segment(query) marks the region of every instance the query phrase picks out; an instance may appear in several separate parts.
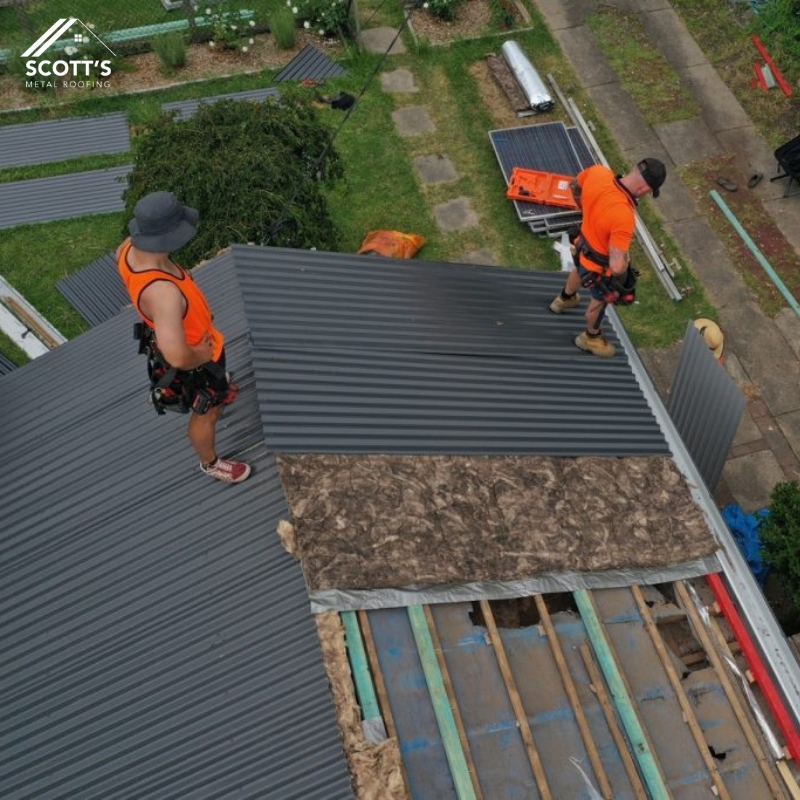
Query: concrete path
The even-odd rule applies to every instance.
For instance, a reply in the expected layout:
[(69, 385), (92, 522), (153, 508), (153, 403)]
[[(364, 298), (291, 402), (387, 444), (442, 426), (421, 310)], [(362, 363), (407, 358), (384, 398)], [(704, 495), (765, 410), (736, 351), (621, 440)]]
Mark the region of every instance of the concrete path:
[[(777, 167), (773, 153), (727, 86), (720, 79), (667, 0), (619, 0), (605, 3), (638, 15), (654, 43), (691, 92), (703, 112), (696, 119), (650, 126), (642, 117), (600, 49), (585, 21), (599, 6), (594, 0), (534, 0), (629, 163), (651, 154), (665, 161), (670, 173), (656, 206), (667, 228), (682, 249), (718, 311), (725, 338), (725, 367), (749, 401), (715, 496), (718, 503), (739, 502), (746, 511), (766, 506), (775, 482), (800, 478), (800, 320), (788, 307), (773, 320), (760, 312), (719, 238), (698, 214), (692, 199), (672, 167), (714, 156), (734, 156), (734, 164), (745, 176), (760, 171), (766, 176), (754, 190), (789, 242), (800, 250), (800, 196), (783, 198), (784, 182), (769, 182)], [(677, 360), (678, 347), (667, 353), (641, 353), (660, 391), (667, 392)]]

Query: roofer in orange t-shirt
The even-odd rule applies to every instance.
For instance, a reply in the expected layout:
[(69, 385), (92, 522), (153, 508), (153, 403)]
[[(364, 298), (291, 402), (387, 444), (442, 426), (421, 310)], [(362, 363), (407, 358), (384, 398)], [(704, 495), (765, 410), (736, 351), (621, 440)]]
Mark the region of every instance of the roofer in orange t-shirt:
[(141, 353), (146, 353), (151, 384), (150, 399), (159, 414), (172, 410), (189, 415), (187, 434), (200, 460), (201, 470), (212, 478), (229, 483), (240, 483), (250, 475), (251, 467), (246, 463), (218, 457), (215, 444), (216, 425), (224, 406), (232, 403), (238, 392), (225, 368), (224, 335), (213, 325), (213, 315), (205, 297), (189, 273), (171, 259), (170, 253), (185, 245), (195, 236), (199, 215), (195, 209), (183, 205), (170, 192), (155, 192), (140, 198), (128, 227), (131, 235), (117, 249), (118, 267), (133, 304), (143, 321), (135, 326)]
[(580, 299), (578, 291), (581, 286), (590, 290), (591, 297), (586, 312), (586, 330), (576, 337), (575, 343), (578, 348), (601, 357), (610, 358), (615, 354), (615, 347), (605, 339), (600, 327), (606, 308), (609, 303), (630, 304), (635, 298), (636, 274), (630, 265), (629, 250), (635, 228), (635, 209), (639, 199), (652, 191), (654, 197), (658, 197), (666, 176), (666, 168), (660, 160), (646, 157), (624, 176), (615, 175), (609, 168), (601, 165), (592, 166), (581, 172), (571, 186), (574, 198), (583, 211), (583, 218), (580, 231), (574, 239), (576, 268), (570, 271), (564, 288), (548, 307), (556, 315), (579, 305)]

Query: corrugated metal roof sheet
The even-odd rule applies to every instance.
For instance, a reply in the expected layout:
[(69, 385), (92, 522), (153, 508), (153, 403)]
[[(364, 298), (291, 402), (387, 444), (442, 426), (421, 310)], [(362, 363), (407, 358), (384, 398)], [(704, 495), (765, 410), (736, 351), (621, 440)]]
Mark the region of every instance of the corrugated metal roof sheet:
[(130, 300), (118, 271), (115, 253), (111, 252), (83, 268), (58, 281), (56, 285), (57, 289), (89, 324), (97, 325), (113, 317), (130, 304)]
[(126, 152), (131, 148), (129, 126), (124, 112), (113, 112), (95, 117), (81, 118), (67, 118), (29, 123), (0, 126), (0, 168), (61, 161), (84, 155)]
[(250, 324), (257, 386), (268, 447), (289, 452), (478, 453), (522, 453), (571, 456), (586, 454), (622, 455), (668, 453), (664, 437), (623, 354), (606, 361), (578, 351), (572, 340), (584, 328), (581, 310), (557, 316), (546, 311), (550, 301), (563, 284), (563, 274), (272, 248), (234, 246), (232, 250)]
[(133, 167), (129, 165), (110, 168), (0, 184), (0, 229), (22, 225), (120, 211), (124, 209), (123, 194), (125, 190), (127, 176)]
[(16, 365), (7, 358), (4, 354), (0, 353), (0, 375), (4, 375), (16, 369)]
[(667, 403), (667, 409), (677, 428), (709, 491), (713, 492), (720, 477), (747, 402), (745, 397), (724, 369), (717, 368), (717, 360), (702, 336), (698, 335), (694, 322), (690, 321), (687, 325), (678, 365), (676, 369)]
[(224, 100), (231, 100), (257, 102), (261, 102), (269, 98), (278, 99), (280, 95), (279, 90), (272, 88), (261, 88), (257, 89), (191, 100), (176, 101), (162, 104), (162, 112), (175, 112), (176, 117), (184, 119), (189, 118), (195, 114), (200, 104), (212, 104)]
[(147, 403), (145, 365), (130, 334), (135, 315), (129, 310), (0, 380), (0, 402), (16, 410), (0, 419), (4, 458), (0, 464), (0, 553), (0, 747), (0, 795), (4, 797), (157, 798), (245, 797), (331, 800), (353, 796), (300, 566), (284, 552), (273, 529), (286, 508), (272, 455), (263, 447), (246, 323), (230, 259), (224, 256), (196, 273), (228, 338), (228, 359), (243, 389), (238, 402), (223, 416), (218, 437), (222, 453), (242, 453), (257, 466), (254, 476), (242, 486), (226, 486), (201, 476), (185, 434), (186, 419), (175, 414), (158, 417)]
[(281, 82), (289, 80), (297, 80), (312, 79), (316, 80), (347, 75), (349, 71), (310, 44), (307, 44), (302, 51), (291, 60), (279, 73), (275, 78), (275, 82)]

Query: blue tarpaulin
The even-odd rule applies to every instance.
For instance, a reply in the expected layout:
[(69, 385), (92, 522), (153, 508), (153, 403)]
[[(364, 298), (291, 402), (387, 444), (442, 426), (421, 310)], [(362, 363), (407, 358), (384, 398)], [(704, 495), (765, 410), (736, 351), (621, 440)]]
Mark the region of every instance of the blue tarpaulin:
[(762, 509), (752, 513), (746, 514), (738, 504), (730, 504), (722, 509), (722, 515), (740, 550), (758, 583), (763, 588), (769, 569), (762, 559), (762, 545), (759, 533), (760, 522), (770, 513), (767, 509)]

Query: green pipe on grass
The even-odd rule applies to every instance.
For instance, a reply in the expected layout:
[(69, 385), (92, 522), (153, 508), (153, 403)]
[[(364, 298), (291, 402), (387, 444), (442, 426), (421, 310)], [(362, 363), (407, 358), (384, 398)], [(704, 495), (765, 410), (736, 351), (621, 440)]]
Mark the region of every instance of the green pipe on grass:
[(789, 304), (796, 315), (800, 318), (800, 305), (778, 275), (730, 209), (716, 190), (711, 190), (710, 195), (745, 243)]
[(671, 796), (654, 755), (650, 748), (642, 726), (637, 716), (616, 662), (589, 594), (586, 590), (576, 590), (573, 594), (593, 648), (613, 699), (649, 794), (652, 800), (670, 800)]

